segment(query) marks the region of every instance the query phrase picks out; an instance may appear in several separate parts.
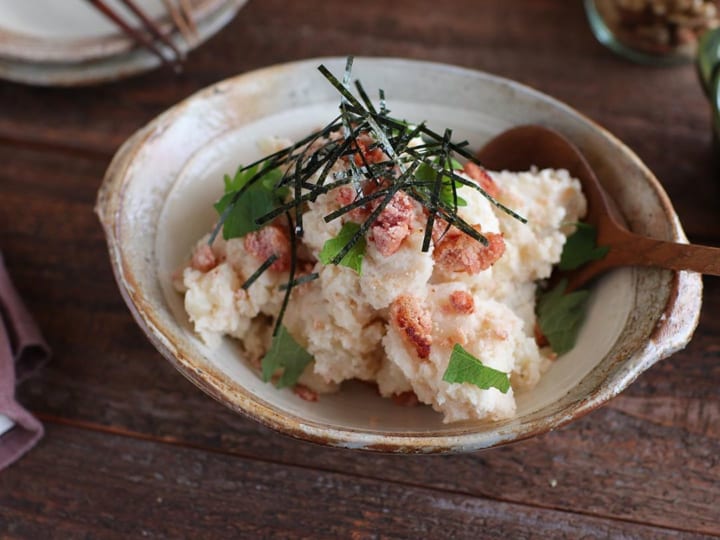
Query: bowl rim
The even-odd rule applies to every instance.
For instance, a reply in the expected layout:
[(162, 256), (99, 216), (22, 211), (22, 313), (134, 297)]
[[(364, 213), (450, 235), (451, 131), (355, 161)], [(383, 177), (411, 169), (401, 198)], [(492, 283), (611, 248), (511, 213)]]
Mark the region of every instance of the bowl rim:
[[(622, 391), (649, 367), (684, 347), (689, 341), (699, 321), (702, 287), (701, 275), (691, 272), (672, 272), (671, 292), (662, 314), (648, 340), (660, 347), (640, 350), (636, 360), (611, 373), (585, 397), (559, 410), (533, 421), (531, 428), (520, 431), (498, 425), (498, 430), (445, 435), (412, 433), (404, 434), (369, 432), (352, 428), (336, 428), (282, 413), (266, 401), (239, 388), (231, 388), (214, 369), (200, 369), (186, 352), (175, 346), (164, 334), (147, 302), (138, 292), (135, 278), (124, 256), (120, 238), (122, 207), (128, 169), (145, 141), (182, 114), (190, 103), (211, 95), (221, 86), (234, 85), (280, 70), (301, 68), (325, 62), (337, 62), (345, 59), (339, 57), (322, 57), (273, 65), (231, 77), (202, 89), (168, 109), (134, 134), (120, 147), (107, 170), (98, 194), (95, 210), (105, 231), (112, 268), (122, 296), (137, 323), (162, 355), (189, 380), (209, 395), (226, 406), (270, 428), (295, 438), (325, 445), (379, 452), (406, 453), (455, 453), (479, 450), (523, 440), (561, 427), (595, 410)], [(672, 227), (672, 240), (679, 242), (688, 242), (669, 198), (655, 176), (629, 148), (604, 128), (564, 103), (527, 85), (478, 70), (441, 63), (399, 58), (373, 57), (357, 57), (356, 61), (411, 65), (436, 72), (454, 72), (476, 79), (499, 83), (546, 102), (589, 125), (612, 143), (631, 160), (651, 187)]]

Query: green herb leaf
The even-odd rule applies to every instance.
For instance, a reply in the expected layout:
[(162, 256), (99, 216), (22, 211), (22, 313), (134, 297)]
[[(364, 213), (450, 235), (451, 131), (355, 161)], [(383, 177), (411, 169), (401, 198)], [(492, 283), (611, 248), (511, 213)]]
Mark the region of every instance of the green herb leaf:
[[(223, 236), (226, 240), (244, 236), (249, 233), (262, 228), (256, 224), (256, 220), (271, 211), (284, 200), (288, 193), (288, 187), (283, 187), (278, 189), (274, 188), (284, 175), (278, 168), (268, 170), (238, 198), (223, 223)], [(221, 216), (235, 196), (238, 190), (242, 189), (262, 168), (261, 163), (247, 169), (239, 168), (234, 177), (224, 176), (225, 195), (213, 206)]]
[(707, 94), (712, 98), (713, 82), (720, 71), (720, 29), (714, 29), (704, 33), (699, 40), (698, 44), (697, 67), (700, 79)]
[[(452, 208), (454, 204), (453, 190), (449, 182), (443, 182), (443, 185), (440, 191), (439, 196), (439, 200)], [(463, 207), (468, 205), (467, 201), (463, 198), (457, 195), (457, 207)], [(456, 194), (459, 188), (463, 186), (456, 186)]]
[[(249, 188), (233, 205), (223, 224), (223, 237), (227, 240), (232, 238), (241, 237), (260, 228), (255, 222), (259, 218), (274, 209), (274, 196), (259, 182)], [(214, 206), (221, 216), (236, 194), (232, 192), (223, 196)]]
[(227, 174), (225, 174), (223, 179), (224, 181), (225, 190), (225, 194), (235, 191), (232, 186), (233, 186), (234, 180)]
[[(426, 182), (430, 182), (434, 181), (436, 173), (434, 169), (425, 163), (421, 163), (418, 167), (415, 172), (415, 178), (420, 181)], [(462, 165), (456, 160), (451, 158), (451, 170), (462, 170)], [(437, 164), (440, 158), (436, 158), (432, 161)], [(446, 177), (449, 185), (450, 178)]]
[(490, 367), (483, 365), (481, 361), (468, 352), (461, 345), (457, 344), (453, 348), (448, 366), (443, 376), (444, 381), (452, 383), (471, 383), (482, 389), (496, 388), (503, 393), (507, 393), (510, 387), (510, 382), (508, 374)]
[(599, 247), (596, 244), (597, 232), (593, 226), (585, 223), (576, 223), (576, 231), (568, 237), (564, 247), (558, 267), (561, 271), (573, 270), (590, 261), (602, 259), (609, 252), (609, 247), (605, 246)]
[[(282, 179), (283, 174), (281, 170), (277, 167), (266, 170), (263, 170), (267, 167), (266, 163), (259, 163), (251, 167), (245, 168), (241, 165), (236, 172), (232, 179), (227, 174), (224, 176), (225, 194), (240, 190), (250, 180), (261, 171), (264, 173), (260, 176), (259, 181), (267, 189), (272, 191), (277, 183)], [(288, 188), (283, 186), (280, 193), (288, 194)]]
[[(351, 239), (360, 229), (360, 225), (353, 222), (346, 222), (337, 236), (326, 241), (318, 256), (319, 260), (325, 265), (330, 264), (333, 260)], [(350, 268), (361, 274), (362, 261), (366, 250), (366, 242), (365, 238), (361, 238), (348, 252), (341, 260), (340, 264)]]
[(302, 347), (297, 343), (283, 324), (276, 335), (274, 336), (269, 350), (262, 360), (262, 375), (263, 381), (268, 382), (274, 373), (279, 369), (283, 369), (283, 372), (276, 384), (277, 388), (282, 388), (295, 385), (308, 364), (313, 361), (313, 357)]
[(540, 329), (547, 339), (553, 351), (559, 355), (566, 353), (574, 347), (580, 327), (585, 315), (589, 291), (585, 290), (575, 291), (568, 294), (564, 294), (567, 284), (567, 280), (562, 280), (556, 287), (539, 295), (537, 303), (537, 321)]
[[(454, 205), (452, 182), (455, 183), (456, 194), (462, 186), (446, 175), (443, 179), (442, 186), (439, 193), (439, 200), (443, 203), (451, 207)], [(436, 171), (426, 164), (422, 162), (418, 167), (415, 173), (415, 177), (418, 181), (425, 182), (435, 182)], [(457, 194), (457, 207), (467, 206), (467, 201)], [(451, 163), (452, 170), (462, 169), (462, 165), (452, 158)], [(434, 159), (436, 164), (439, 158)], [(429, 192), (430, 188), (423, 191)]]
[(240, 189), (253, 177), (254, 177), (258, 170), (259, 164), (246, 169), (240, 164), (233, 178), (226, 174), (224, 177), (225, 193), (229, 193), (234, 192)]
[(715, 73), (711, 95), (711, 102), (714, 114), (713, 113), (714, 121), (714, 129), (716, 141), (720, 141), (720, 68)]

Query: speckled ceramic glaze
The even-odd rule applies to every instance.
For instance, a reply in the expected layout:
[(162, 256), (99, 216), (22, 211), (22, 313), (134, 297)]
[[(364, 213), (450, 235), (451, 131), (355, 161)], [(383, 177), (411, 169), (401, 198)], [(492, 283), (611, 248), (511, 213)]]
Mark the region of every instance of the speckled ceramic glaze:
[[(518, 396), (518, 416), (510, 421), (443, 424), (441, 416), (427, 407), (401, 407), (379, 397), (372, 388), (359, 384), (347, 384), (340, 393), (324, 396), (315, 404), (261, 382), (256, 372), (245, 362), (238, 347), (228, 338), (219, 349), (209, 350), (194, 334), (182, 307), (182, 299), (170, 286), (170, 274), (188, 254), (192, 245), (213, 223), (212, 203), (222, 193), (222, 173), (234, 170), (239, 163), (261, 157), (255, 143), (264, 134), (295, 138), (325, 124), (337, 113), (338, 95), (315, 68), (323, 62), (335, 73), (342, 73), (345, 59), (318, 59), (272, 67), (226, 80), (204, 90), (163, 114), (128, 140), (113, 159), (98, 197), (97, 210), (107, 235), (111, 260), (121, 292), (137, 321), (160, 352), (189, 379), (225, 405), (284, 433), (311, 441), (349, 448), (408, 453), (463, 452), (500, 445), (551, 430), (587, 413), (619, 393), (648, 367), (686, 345), (697, 323), (701, 302), (701, 280), (698, 274), (650, 269), (621, 269), (606, 276), (594, 286), (589, 312), (575, 348), (556, 362), (534, 390)], [(601, 128), (563, 104), (522, 85), (484, 73), (442, 65), (405, 60), (356, 58), (354, 74), (370, 89), (384, 88), (393, 114), (414, 121), (427, 120), (432, 128), (452, 127), (457, 138), (467, 138), (475, 149), (494, 135), (516, 124), (537, 123), (553, 127), (572, 139), (585, 154), (634, 231), (660, 239), (686, 241), (680, 223), (658, 181), (629, 149)]]

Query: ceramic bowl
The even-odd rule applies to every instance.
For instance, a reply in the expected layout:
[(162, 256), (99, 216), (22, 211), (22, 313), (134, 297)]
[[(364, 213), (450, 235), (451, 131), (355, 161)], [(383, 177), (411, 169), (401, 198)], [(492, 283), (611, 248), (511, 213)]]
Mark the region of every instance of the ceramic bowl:
[[(0, 78), (28, 84), (47, 86), (77, 86), (97, 84), (127, 77), (159, 67), (161, 62), (153, 53), (135, 43), (121, 32), (85, 0), (35, 0), (23, 3), (16, 0), (0, 0)], [(188, 43), (171, 23), (162, 0), (136, 0), (137, 4), (166, 32), (180, 51), (187, 53), (206, 41), (231, 21), (248, 0), (192, 0), (190, 4), (197, 31), (195, 39)], [(120, 12), (127, 13), (127, 9), (117, 0), (108, 3)], [(128, 21), (137, 20), (127, 16)]]
[[(296, 138), (326, 123), (337, 114), (338, 94), (315, 69), (322, 62), (338, 75), (343, 71), (344, 59), (327, 58), (280, 65), (249, 73), (215, 84), (165, 112), (129, 139), (114, 157), (98, 196), (97, 211), (107, 234), (110, 256), (120, 290), (139, 325), (159, 351), (185, 376), (221, 403), (281, 432), (310, 441), (347, 448), (406, 453), (461, 452), (487, 448), (536, 435), (566, 424), (610, 400), (653, 364), (687, 344), (699, 318), (702, 282), (698, 274), (651, 269), (619, 269), (594, 284), (588, 315), (573, 351), (557, 359), (536, 388), (518, 396), (517, 417), (507, 421), (443, 424), (441, 415), (426, 407), (400, 407), (380, 397), (368, 385), (348, 384), (337, 394), (322, 396), (318, 402), (306, 402), (291, 392), (263, 383), (230, 338), (217, 349), (208, 349), (193, 332), (183, 308), (182, 297), (171, 288), (170, 276), (200, 236), (208, 231), (215, 217), (211, 204), (222, 194), (222, 174), (260, 156), (255, 141), (268, 134)], [(451, 127), (457, 139), (468, 139), (475, 149), (497, 133), (517, 124), (538, 123), (560, 130), (580, 147), (634, 231), (665, 240), (686, 241), (681, 225), (658, 181), (634, 154), (611, 134), (560, 102), (520, 84), (480, 72), (445, 65), (397, 59), (359, 59), (355, 61), (354, 76), (361, 79), (366, 89), (384, 88), (392, 114), (413, 121), (427, 120), (436, 129)]]
[[(82, 62), (127, 52), (137, 45), (106, 17), (85, 0), (64, 0), (60, 3), (53, 0), (34, 0), (30, 2), (18, 2), (14, 0), (0, 0), (0, 56), (15, 60), (39, 62)], [(137, 0), (137, 5), (166, 32), (173, 26), (163, 0)], [(199, 22), (224, 6), (224, 0), (192, 0), (190, 4), (194, 21)], [(116, 0), (107, 3), (128, 21), (137, 20), (124, 5)]]

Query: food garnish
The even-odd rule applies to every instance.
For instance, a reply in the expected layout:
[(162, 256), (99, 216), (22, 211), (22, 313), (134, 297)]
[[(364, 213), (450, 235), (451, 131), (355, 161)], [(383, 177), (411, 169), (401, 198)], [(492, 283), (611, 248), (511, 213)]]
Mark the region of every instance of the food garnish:
[[(366, 234), (396, 193), (402, 191), (424, 206), (429, 214), (421, 251), (428, 252), (435, 222), (438, 218), (446, 222), (445, 233), (453, 226), (487, 247), (488, 239), (458, 215), (457, 208), (468, 204), (457, 192), (461, 187), (468, 187), (481, 193), (497, 207), (523, 223), (527, 220), (498, 201), (478, 184), (456, 173), (462, 166), (452, 155), (458, 155), (473, 163), (480, 164), (467, 147), (467, 141), (456, 143), (451, 140), (452, 131), (446, 129), (442, 137), (422, 123), (414, 125), (390, 116), (382, 89), (377, 110), (358, 79), (355, 84), (359, 98), (352, 93), (350, 86), (353, 57), (348, 57), (342, 83), (322, 64), (318, 69), (341, 95), (340, 114), (329, 124), (292, 145), (239, 169), (233, 179), (225, 178), (226, 194), (214, 205), (221, 217), (209, 240), (210, 245), (221, 229), (225, 239), (241, 237), (283, 216), (291, 243), (289, 279), (282, 287), (286, 292), (274, 327), (271, 351), (279, 351), (283, 318), (293, 287), (317, 278), (316, 272), (297, 278), (297, 247), (304, 233), (302, 218), (306, 203), (340, 186), (351, 185), (356, 196), (354, 201), (324, 217), (327, 223), (361, 207), (375, 207), (362, 224), (345, 223), (339, 235), (326, 243), (320, 254), (321, 263), (349, 266), (360, 274)], [(276, 261), (277, 255), (272, 253), (241, 287), (245, 290)], [(331, 173), (332, 166), (340, 159), (348, 160), (349, 166), (344, 173)], [(418, 136), (422, 137), (423, 144), (411, 146), (411, 142)], [(263, 371), (268, 358), (275, 358), (268, 353), (263, 362)], [(364, 193), (369, 185), (371, 193)]]
[(453, 348), (448, 366), (441, 380), (452, 383), (470, 383), (482, 389), (496, 388), (503, 393), (507, 393), (510, 387), (510, 382), (508, 374), (485, 365), (477, 358), (464, 349), (460, 344), (456, 344)]
[[(537, 323), (540, 330), (549, 343), (553, 351), (558, 355), (566, 353), (574, 347), (586, 310), (589, 291), (585, 290), (579, 290), (566, 294), (567, 278), (557, 283), (552, 289), (539, 292), (536, 305)], [(608, 246), (597, 246), (597, 231), (594, 226), (583, 222), (573, 223), (576, 229), (567, 239), (557, 268), (562, 271), (574, 270), (591, 261), (602, 259), (610, 251)]]
[[(258, 224), (257, 219), (274, 210), (277, 205), (281, 204), (288, 191), (288, 188), (276, 188), (276, 184), (282, 179), (282, 172), (277, 168), (266, 168), (260, 163), (248, 168), (239, 168), (232, 179), (226, 174), (224, 178), (225, 188), (225, 195), (215, 204), (215, 208), (220, 215), (224, 215), (223, 230), (223, 237), (227, 239), (244, 236), (261, 228)], [(255, 178), (259, 174), (263, 175), (258, 180), (248, 187), (242, 198), (234, 199), (236, 193), (247, 185), (251, 179)]]
[(278, 369), (283, 369), (282, 373), (276, 383), (277, 388), (281, 388), (294, 386), (304, 370), (313, 358), (303, 347), (299, 345), (285, 327), (281, 326), (278, 332), (273, 339), (270, 348), (262, 360), (262, 380), (268, 383)]
[[(324, 264), (331, 264), (337, 255), (354, 236), (360, 230), (360, 225), (349, 221), (344, 223), (340, 232), (336, 237), (326, 241), (322, 249), (318, 255), (319, 260)], [(351, 268), (361, 275), (362, 261), (366, 247), (366, 240), (362, 237), (345, 255), (338, 264)]]
[(590, 293), (586, 290), (580, 290), (565, 294), (567, 286), (567, 280), (563, 279), (555, 287), (539, 295), (537, 301), (537, 322), (542, 333), (547, 339), (553, 351), (558, 355), (562, 355), (574, 347), (581, 324), (584, 318), (587, 300)]
[(557, 266), (558, 270), (565, 271), (574, 270), (588, 262), (602, 259), (607, 253), (610, 247), (606, 246), (597, 246), (596, 240), (597, 236), (597, 231), (592, 225), (585, 223), (579, 222), (572, 225), (576, 227), (574, 232), (568, 237), (564, 247), (560, 261)]

